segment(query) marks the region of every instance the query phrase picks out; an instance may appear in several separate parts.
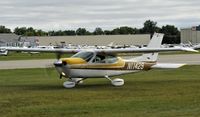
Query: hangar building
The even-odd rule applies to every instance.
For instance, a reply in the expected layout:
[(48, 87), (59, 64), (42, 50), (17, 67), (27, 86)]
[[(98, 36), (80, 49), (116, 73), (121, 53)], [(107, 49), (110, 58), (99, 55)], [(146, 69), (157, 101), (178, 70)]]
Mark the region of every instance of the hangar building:
[(191, 28), (182, 28), (181, 31), (181, 43), (186, 43), (190, 42), (194, 44), (199, 43), (200, 43), (200, 24), (199, 26), (195, 26)]
[(36, 41), (35, 38), (27, 37), (20, 36), (13, 33), (1, 33), (0, 36), (0, 47), (3, 46), (15, 46), (13, 47), (18, 46), (22, 47), (24, 46), (28, 47), (30, 46), (34, 46), (36, 45)]
[(135, 35), (106, 35), (88, 36), (49, 36), (39, 37), (35, 37), (36, 40), (38, 40), (39, 45), (43, 45), (46, 46), (50, 44), (54, 45), (62, 43), (68, 44), (81, 45), (96, 45), (100, 46), (107, 45), (112, 42), (115, 44), (113, 45), (146, 45), (148, 44), (150, 39), (150, 35), (148, 34), (137, 34)]
[(12, 33), (3, 33), (1, 34), (0, 35), (0, 46), (16, 46), (18, 42), (18, 40), (20, 36), (17, 35)]

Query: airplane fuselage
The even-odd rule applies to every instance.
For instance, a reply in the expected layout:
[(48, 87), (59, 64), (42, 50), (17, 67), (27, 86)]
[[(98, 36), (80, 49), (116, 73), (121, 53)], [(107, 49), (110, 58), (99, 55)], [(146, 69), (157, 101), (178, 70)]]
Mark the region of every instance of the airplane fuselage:
[(54, 64), (56, 68), (59, 73), (66, 77), (73, 78), (96, 78), (108, 76), (115, 76), (130, 73), (138, 72), (142, 70), (150, 70), (151, 68), (151, 66), (155, 65), (155, 62), (145, 62), (127, 61), (120, 58), (118, 58), (118, 61), (114, 63), (109, 64), (105, 63), (94, 63), (76, 64), (68, 64), (64, 65), (60, 62), (62, 64), (57, 63)]

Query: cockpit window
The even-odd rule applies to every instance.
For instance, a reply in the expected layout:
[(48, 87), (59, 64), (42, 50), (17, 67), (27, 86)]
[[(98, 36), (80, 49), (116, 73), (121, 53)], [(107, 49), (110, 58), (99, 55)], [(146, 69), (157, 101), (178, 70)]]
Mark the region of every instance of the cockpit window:
[(114, 56), (110, 55), (105, 55), (97, 54), (95, 58), (93, 59), (93, 63), (113, 63), (117, 62), (118, 59)]
[(92, 60), (91, 59), (94, 55), (94, 53), (92, 52), (78, 52), (78, 53), (72, 56), (71, 58), (81, 58), (88, 62), (88, 61)]

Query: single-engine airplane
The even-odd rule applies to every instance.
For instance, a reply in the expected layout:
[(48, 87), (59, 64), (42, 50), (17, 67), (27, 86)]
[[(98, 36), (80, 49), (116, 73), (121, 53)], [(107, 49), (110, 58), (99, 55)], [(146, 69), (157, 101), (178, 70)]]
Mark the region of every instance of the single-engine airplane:
[[(113, 79), (110, 77), (114, 76), (130, 73), (149, 70), (155, 68), (178, 68), (184, 65), (185, 64), (171, 64), (165, 63), (167, 64), (158, 63), (157, 60), (158, 56), (158, 52), (171, 51), (186, 51), (199, 52), (191, 48), (182, 48), (184, 47), (176, 48), (160, 48), (162, 40), (164, 35), (160, 33), (155, 33), (150, 41), (150, 42), (146, 48), (139, 48), (117, 49), (93, 49), (89, 50), (73, 49), (49, 49), (27, 48), (5, 48), (9, 51), (26, 51), (31, 52), (29, 51), (38, 52), (50, 52), (57, 53), (58, 57), (57, 61), (53, 63), (56, 69), (60, 75), (60, 78), (65, 77), (69, 79), (67, 81), (62, 84), (66, 88), (72, 88), (76, 86), (77, 84), (82, 83), (84, 79), (91, 78), (105, 78), (111, 81), (111, 84), (115, 86), (120, 86), (124, 85), (124, 80), (120, 78), (117, 78)], [(126, 60), (116, 56), (119, 53), (143, 53), (143, 55), (135, 58), (133, 58)], [(69, 58), (60, 58), (61, 53), (76, 53), (76, 54)]]

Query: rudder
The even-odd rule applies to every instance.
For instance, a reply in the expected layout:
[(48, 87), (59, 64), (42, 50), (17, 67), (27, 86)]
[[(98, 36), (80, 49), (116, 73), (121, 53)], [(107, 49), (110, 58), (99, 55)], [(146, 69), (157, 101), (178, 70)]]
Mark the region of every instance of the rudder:
[[(164, 35), (165, 34), (159, 33), (154, 33), (154, 34), (149, 43), (147, 46), (147, 48), (160, 48), (160, 46), (161, 46)], [(158, 53), (156, 52), (152, 53), (146, 53), (136, 59), (136, 60), (141, 61), (152, 62), (156, 62), (158, 58)]]

